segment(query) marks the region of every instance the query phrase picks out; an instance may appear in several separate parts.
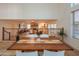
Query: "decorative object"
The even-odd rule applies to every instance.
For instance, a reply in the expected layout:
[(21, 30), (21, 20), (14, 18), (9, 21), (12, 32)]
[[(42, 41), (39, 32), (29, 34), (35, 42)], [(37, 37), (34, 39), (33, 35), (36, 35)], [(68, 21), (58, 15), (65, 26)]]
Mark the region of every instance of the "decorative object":
[(38, 31), (37, 29), (37, 33), (38, 37), (37, 40), (40, 41), (40, 36), (42, 33), (42, 31)]
[(16, 35), (16, 42), (20, 40), (20, 39), (19, 35)]

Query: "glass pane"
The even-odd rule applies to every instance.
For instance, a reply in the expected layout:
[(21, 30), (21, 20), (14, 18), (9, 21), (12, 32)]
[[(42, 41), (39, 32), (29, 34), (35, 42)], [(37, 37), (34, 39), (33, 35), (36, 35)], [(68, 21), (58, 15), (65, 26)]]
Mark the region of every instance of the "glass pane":
[(29, 24), (27, 24), (27, 29), (30, 29), (31, 27), (31, 25)]
[(74, 14), (74, 20), (73, 31), (73, 35), (75, 38), (79, 38), (79, 11), (75, 11)]
[(70, 6), (72, 7), (76, 7), (74, 6), (79, 5), (79, 3), (71, 3)]
[(75, 22), (79, 22), (79, 11), (74, 12), (75, 16), (74, 14), (75, 20), (74, 18)]
[(51, 28), (54, 28), (54, 24), (51, 24)]

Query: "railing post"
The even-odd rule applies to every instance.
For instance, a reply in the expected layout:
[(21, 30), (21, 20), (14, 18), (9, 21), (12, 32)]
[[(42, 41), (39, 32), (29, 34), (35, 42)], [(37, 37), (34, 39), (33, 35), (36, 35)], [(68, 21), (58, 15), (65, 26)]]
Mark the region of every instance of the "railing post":
[(10, 31), (9, 33), (9, 41), (10, 39)]
[(18, 34), (16, 36), (16, 42), (20, 40), (20, 38)]
[(19, 23), (19, 28), (20, 30), (21, 26)]
[(19, 30), (21, 27), (20, 23), (19, 25), (18, 28), (19, 26), (17, 33), (19, 33)]
[(2, 38), (4, 41), (4, 27), (2, 27)]

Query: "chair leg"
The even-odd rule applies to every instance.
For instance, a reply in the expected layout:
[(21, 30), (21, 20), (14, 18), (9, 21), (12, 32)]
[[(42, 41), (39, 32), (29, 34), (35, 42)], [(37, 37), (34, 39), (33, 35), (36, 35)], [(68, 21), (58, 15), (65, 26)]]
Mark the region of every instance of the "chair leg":
[(43, 56), (44, 52), (42, 51), (38, 51), (38, 56)]

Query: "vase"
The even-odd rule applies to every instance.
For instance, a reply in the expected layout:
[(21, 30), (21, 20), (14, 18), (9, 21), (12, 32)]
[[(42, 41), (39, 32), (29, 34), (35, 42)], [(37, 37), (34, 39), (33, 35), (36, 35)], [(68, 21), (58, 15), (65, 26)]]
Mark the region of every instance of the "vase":
[(16, 42), (20, 40), (20, 38), (18, 34), (16, 37)]

